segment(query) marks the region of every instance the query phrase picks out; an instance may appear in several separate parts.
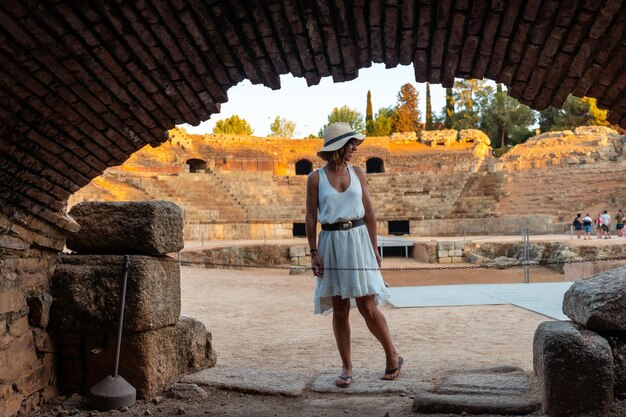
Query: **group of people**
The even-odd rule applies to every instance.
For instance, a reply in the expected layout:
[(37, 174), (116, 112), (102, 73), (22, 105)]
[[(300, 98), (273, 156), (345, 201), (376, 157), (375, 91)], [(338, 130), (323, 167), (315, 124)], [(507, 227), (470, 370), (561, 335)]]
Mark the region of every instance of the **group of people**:
[[(611, 229), (612, 217), (606, 209), (601, 213), (599, 213), (595, 220), (590, 217), (589, 212), (582, 218), (582, 213), (578, 213), (573, 221), (572, 225), (576, 234), (578, 239), (579, 239), (590, 240), (593, 226), (595, 226), (597, 237), (599, 239), (611, 239)], [(621, 239), (624, 235), (624, 214), (622, 210), (618, 210), (614, 217), (616, 226), (615, 227), (617, 237)]]

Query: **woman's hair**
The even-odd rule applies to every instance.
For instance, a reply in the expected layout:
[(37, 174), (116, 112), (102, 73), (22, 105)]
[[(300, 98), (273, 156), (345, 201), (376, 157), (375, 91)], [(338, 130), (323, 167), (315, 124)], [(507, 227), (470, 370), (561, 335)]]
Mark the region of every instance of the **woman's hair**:
[(333, 151), (320, 152), (318, 156), (332, 166), (338, 166), (342, 164), (343, 160), (346, 150), (347, 146), (355, 141), (355, 139), (349, 139), (343, 147), (337, 150)]

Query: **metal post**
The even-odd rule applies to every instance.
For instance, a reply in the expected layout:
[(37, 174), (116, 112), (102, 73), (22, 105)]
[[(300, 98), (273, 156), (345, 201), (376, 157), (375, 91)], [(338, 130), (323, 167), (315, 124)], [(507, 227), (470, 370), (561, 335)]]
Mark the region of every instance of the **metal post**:
[(523, 242), (524, 248), (523, 253), (524, 279), (524, 283), (529, 283), (530, 279), (529, 272), (529, 265), (530, 261), (529, 256), (530, 251), (529, 244), (529, 232), (527, 228), (523, 228), (522, 231)]
[(129, 266), (129, 256), (125, 255), (123, 259), (123, 275), (121, 285), (121, 290), (119, 312), (117, 335), (117, 343), (115, 357), (113, 376), (114, 378), (118, 376), (119, 359), (120, 355), (122, 335), (123, 322), (124, 316), (125, 302), (127, 283), (128, 274)]

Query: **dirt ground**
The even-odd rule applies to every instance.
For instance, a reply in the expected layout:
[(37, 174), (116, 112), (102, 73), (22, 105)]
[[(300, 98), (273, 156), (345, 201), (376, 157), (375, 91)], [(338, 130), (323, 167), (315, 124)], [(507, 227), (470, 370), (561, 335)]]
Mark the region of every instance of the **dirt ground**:
[[(330, 370), (340, 373), (340, 362), (331, 328), (331, 316), (318, 316), (311, 314), (314, 279), (311, 274), (289, 275), (287, 270), (275, 269), (224, 270), (181, 267), (182, 315), (194, 317), (203, 322), (212, 334), (219, 365), (264, 370), (293, 371), (310, 378)], [(428, 383), (438, 380), (450, 372), (506, 365), (517, 366), (527, 371), (532, 372), (532, 341), (535, 330), (540, 323), (550, 319), (539, 314), (509, 305), (474, 306), (397, 309), (385, 304), (380, 307), (387, 318), (395, 344), (406, 361), (400, 376)], [(350, 395), (342, 393), (321, 394), (307, 391), (303, 396), (293, 398), (276, 396), (254, 395), (208, 388), (208, 399), (176, 400), (165, 395), (157, 401), (140, 401), (123, 414), (129, 415), (252, 416), (335, 416), (346, 415), (390, 417), (419, 416), (411, 411), (412, 397), (402, 394), (370, 395)], [(393, 287), (450, 283), (522, 282), (522, 270), (490, 270), (386, 271), (384, 277), (386, 282)], [(385, 365), (383, 350), (366, 328), (357, 310), (353, 308), (351, 317), (354, 368), (382, 373)], [(65, 409), (49, 407), (31, 416), (107, 416), (120, 415), (118, 411), (102, 413), (81, 410), (64, 415)], [(532, 269), (531, 281), (563, 281), (563, 275), (548, 270)], [(384, 261), (383, 268), (421, 265), (403, 258), (391, 258)], [(614, 415), (626, 415), (623, 408)]]

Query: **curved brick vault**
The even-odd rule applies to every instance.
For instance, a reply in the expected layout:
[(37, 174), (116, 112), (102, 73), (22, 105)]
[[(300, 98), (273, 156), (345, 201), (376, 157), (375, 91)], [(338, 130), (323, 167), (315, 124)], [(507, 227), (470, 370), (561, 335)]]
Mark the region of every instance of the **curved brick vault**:
[[(297, 0), (169, 0), (119, 1), (3, 0), (0, 5), (0, 259), (0, 336), (12, 334), (0, 348), (0, 362), (10, 357), (10, 348), (22, 353), (31, 348), (32, 336), (16, 336), (28, 311), (25, 300), (40, 299), (48, 287), (50, 255), (62, 248), (67, 234), (78, 228), (64, 213), (68, 197), (108, 167), (119, 164), (146, 144), (158, 145), (166, 140), (166, 131), (183, 122), (195, 124), (208, 119), (227, 98), (228, 89), (244, 79), (276, 89), (280, 87), (279, 74), (291, 73), (313, 85), (329, 75), (337, 82), (357, 78), (359, 69), (381, 61), (390, 66), (414, 64), (416, 81), (451, 85), (455, 77), (493, 79), (510, 87), (510, 94), (536, 109), (561, 105), (569, 93), (597, 97), (600, 105), (610, 110), (609, 121), (626, 128), (626, 4), (620, 0)], [(9, 365), (16, 376), (47, 360), (29, 353), (28, 360), (0, 363), (0, 383), (11, 385), (10, 378), (3, 374)], [(12, 401), (32, 401), (32, 394), (11, 393)]]
[(138, 2), (97, 2), (5, 0), (0, 6), (0, 144), (1, 208), (9, 220), (36, 232), (40, 244), (58, 246), (59, 242), (45, 240), (41, 237), (77, 227), (62, 214), (66, 199), (109, 166), (116, 165), (147, 143), (157, 146), (166, 139), (166, 131), (179, 123), (197, 124), (219, 110), (220, 103), (227, 101), (227, 90), (245, 78), (275, 89), (280, 88), (279, 74), (289, 73), (304, 78), (310, 86), (318, 83), (322, 77), (331, 76), (337, 82), (357, 78), (359, 69), (381, 61), (388, 66), (414, 64), (416, 81), (451, 85), (455, 77), (493, 79), (510, 87), (510, 94), (536, 109), (561, 105), (569, 93), (597, 97), (601, 106), (610, 109), (609, 120), (626, 128), (626, 48), (625, 42), (626, 4), (619, 0), (512, 0), (370, 1), (360, 0), (320, 1), (181, 1), (149, 0)]

